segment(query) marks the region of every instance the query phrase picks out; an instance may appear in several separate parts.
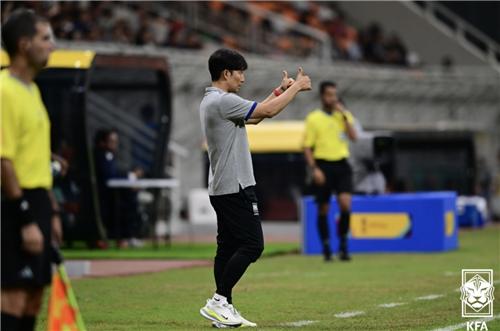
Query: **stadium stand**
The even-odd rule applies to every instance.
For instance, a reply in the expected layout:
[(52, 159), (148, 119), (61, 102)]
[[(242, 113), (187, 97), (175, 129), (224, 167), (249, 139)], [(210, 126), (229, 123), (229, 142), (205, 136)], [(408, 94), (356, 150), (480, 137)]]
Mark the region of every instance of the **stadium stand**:
[(81, 2), (56, 1), (52, 2), (17, 2), (7, 1), (2, 4), (2, 17), (6, 17), (16, 7), (27, 6), (50, 19), (57, 39), (80, 41), (109, 41), (126, 44), (175, 47), (179, 48), (200, 49), (208, 42), (217, 42), (229, 47), (249, 52), (274, 56), (316, 57), (368, 62), (404, 66), (417, 63), (409, 61), (407, 48), (397, 35), (386, 35), (383, 28), (376, 22), (360, 28), (353, 26), (340, 8), (334, 3), (280, 1), (282, 2), (222, 2), (218, 1), (200, 2)]
[[(58, 39), (78, 41), (101, 41), (140, 45), (151, 47), (171, 47), (191, 49), (200, 49), (214, 43), (247, 52), (274, 57), (320, 58), (326, 64), (339, 59), (400, 66), (417, 67), (423, 64), (440, 64), (447, 69), (456, 65), (489, 63), (499, 71), (500, 47), (497, 42), (442, 5), (434, 2), (374, 3), (365, 2), (265, 1), (225, 2), (221, 1), (165, 2), (69, 2), (63, 1), (39, 2), (5, 1), (2, 5), (2, 18), (19, 6), (26, 6), (49, 18)], [(421, 27), (419, 32), (412, 28), (416, 23)], [(428, 47), (429, 43), (441, 45), (439, 47)]]

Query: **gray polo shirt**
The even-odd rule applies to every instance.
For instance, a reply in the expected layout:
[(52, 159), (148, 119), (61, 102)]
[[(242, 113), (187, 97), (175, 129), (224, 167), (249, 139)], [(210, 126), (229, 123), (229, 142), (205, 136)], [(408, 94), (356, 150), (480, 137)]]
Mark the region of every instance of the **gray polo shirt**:
[(228, 93), (218, 88), (208, 87), (205, 91), (204, 97), (200, 105), (200, 117), (202, 129), (208, 146), (208, 155), (210, 163), (209, 170), (208, 189), (209, 195), (219, 195), (230, 194), (239, 192), (239, 185), (243, 188), (256, 184), (253, 173), (252, 161), (244, 122), (249, 119), (258, 102), (246, 100), (233, 93)]

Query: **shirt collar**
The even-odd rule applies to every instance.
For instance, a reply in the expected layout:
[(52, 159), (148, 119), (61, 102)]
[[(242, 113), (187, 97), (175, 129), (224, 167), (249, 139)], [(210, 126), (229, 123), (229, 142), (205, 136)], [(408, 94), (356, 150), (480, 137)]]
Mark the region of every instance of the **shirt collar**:
[(210, 87), (206, 87), (205, 92), (225, 92), (219, 88), (211, 86)]

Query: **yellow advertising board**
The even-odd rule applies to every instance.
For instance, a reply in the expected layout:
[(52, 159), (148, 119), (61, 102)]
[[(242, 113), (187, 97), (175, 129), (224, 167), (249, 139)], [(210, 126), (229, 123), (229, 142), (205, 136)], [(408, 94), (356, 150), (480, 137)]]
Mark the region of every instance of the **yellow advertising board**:
[[(51, 68), (64, 68), (83, 69), (87, 69), (90, 67), (95, 56), (95, 51), (86, 50), (82, 51), (78, 50), (65, 50), (61, 49), (55, 51), (51, 53), (47, 66)], [(8, 66), (10, 62), (8, 54), (2, 49), (0, 53), (0, 63), (2, 67)]]
[(353, 213), (351, 216), (351, 225), (350, 230), (352, 238), (361, 239), (391, 239), (402, 238), (407, 234), (411, 227), (411, 220), (409, 214), (405, 213)]
[(447, 211), (445, 215), (445, 233), (447, 237), (451, 237), (453, 235), (455, 227), (455, 215), (453, 211)]

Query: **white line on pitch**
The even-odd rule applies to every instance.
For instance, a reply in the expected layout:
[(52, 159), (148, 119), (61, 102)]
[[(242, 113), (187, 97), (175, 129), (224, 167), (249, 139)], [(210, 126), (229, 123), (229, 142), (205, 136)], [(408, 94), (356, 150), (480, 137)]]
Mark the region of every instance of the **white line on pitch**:
[(404, 302), (395, 302), (393, 303), (385, 303), (378, 305), (378, 307), (383, 308), (391, 308), (400, 306), (405, 305), (407, 304)]
[(418, 297), (414, 299), (418, 301), (425, 300), (434, 300), (446, 296), (442, 294), (430, 294), (430, 295)]
[(363, 315), (366, 313), (363, 311), (352, 311), (350, 312), (344, 312), (335, 314), (334, 316), (338, 318), (348, 318)]
[(460, 275), (460, 272), (448, 271), (447, 271), (443, 274), (448, 277), (449, 277), (457, 275)]
[[(432, 330), (433, 331), (452, 331), (460, 329), (467, 326), (467, 323), (465, 322), (463, 323), (462, 323), (445, 327)], [(477, 320), (479, 321), (483, 321), (488, 322), (492, 320), (500, 318), (500, 314), (499, 314), (490, 318), (482, 319)]]
[(285, 323), (281, 323), (280, 325), (283, 326), (300, 327), (313, 324), (318, 322), (319, 321), (311, 320), (300, 320), (302, 321), (289, 322)]

